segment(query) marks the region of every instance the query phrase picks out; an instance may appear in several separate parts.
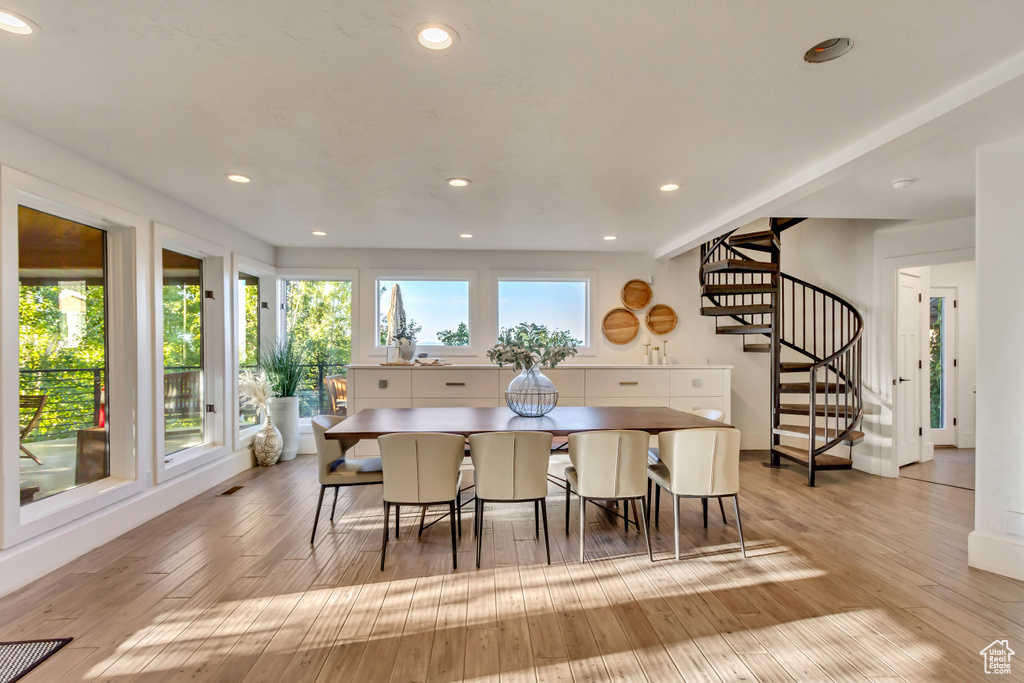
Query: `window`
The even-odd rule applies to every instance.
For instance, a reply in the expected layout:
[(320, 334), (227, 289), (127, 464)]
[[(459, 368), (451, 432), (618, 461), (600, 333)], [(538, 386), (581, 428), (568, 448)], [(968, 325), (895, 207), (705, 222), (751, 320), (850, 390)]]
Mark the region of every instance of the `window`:
[[(237, 282), (238, 330), (238, 364), (240, 372), (257, 370), (260, 354), (260, 334), (259, 323), (260, 301), (260, 278), (240, 271)], [(255, 409), (240, 406), (239, 419), (239, 428), (244, 429), (258, 424), (259, 417)]]
[(387, 314), (390, 307), (392, 287), (399, 285), (408, 327), (413, 331), (417, 346), (466, 347), (470, 346), (470, 280), (393, 279), (377, 279), (378, 305), (376, 344), (380, 346), (387, 346)]
[(304, 355), (306, 371), (299, 388), (300, 406), (300, 418), (306, 418), (320, 414), (347, 415), (347, 384), (344, 366), (351, 363), (352, 306), (352, 282), (345, 280), (307, 280), (295, 279), (285, 281), (286, 333)]
[(203, 282), (203, 260), (198, 258), (167, 249), (162, 249), (163, 352), (164, 378), (164, 457), (205, 443), (204, 421)]
[(552, 332), (558, 330), (567, 332), (581, 346), (589, 346), (589, 280), (553, 280), (499, 279), (498, 284), (498, 331), (524, 323), (542, 325)]
[(22, 505), (110, 476), (109, 437), (107, 306), (107, 235), (105, 231), (24, 206), (18, 206), (19, 308), (19, 352), (20, 484)]

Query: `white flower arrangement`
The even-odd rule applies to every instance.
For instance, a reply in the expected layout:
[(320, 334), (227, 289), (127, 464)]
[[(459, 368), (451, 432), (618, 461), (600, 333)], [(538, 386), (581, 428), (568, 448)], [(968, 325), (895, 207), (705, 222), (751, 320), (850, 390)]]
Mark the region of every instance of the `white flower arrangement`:
[(264, 371), (254, 372), (248, 370), (241, 373), (239, 381), (239, 394), (244, 406), (252, 408), (266, 412), (269, 399), (277, 395)]

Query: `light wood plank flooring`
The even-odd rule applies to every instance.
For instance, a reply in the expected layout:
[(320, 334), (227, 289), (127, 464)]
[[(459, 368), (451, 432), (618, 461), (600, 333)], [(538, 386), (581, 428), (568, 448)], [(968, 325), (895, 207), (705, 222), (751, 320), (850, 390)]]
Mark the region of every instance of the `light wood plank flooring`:
[[(401, 540), (390, 543), (386, 571), (378, 571), (382, 513), (379, 486), (342, 490), (334, 526), (323, 517), (315, 549), (308, 542), (317, 489), (314, 458), (248, 471), (0, 601), (0, 641), (73, 635), (75, 640), (24, 680), (30, 681), (539, 681), (983, 681), (980, 650), (995, 638), (1008, 638), (1015, 651), (1024, 653), (1024, 584), (966, 567), (966, 536), (972, 524), (972, 492), (905, 479), (883, 479), (856, 472), (821, 472), (817, 489), (806, 488), (803, 469), (764, 469), (762, 455), (746, 453), (742, 462), (742, 508), (749, 558), (741, 561), (732, 512), (725, 527), (712, 502), (709, 529), (701, 527), (699, 500), (683, 505), (684, 561), (672, 559), (671, 507), (664, 496), (660, 529), (654, 531), (656, 563), (648, 562), (641, 536), (594, 509), (588, 517), (588, 564), (577, 564), (576, 503), (572, 505), (572, 535), (564, 534), (564, 498), (553, 486), (549, 504), (553, 565), (544, 564), (543, 543), (534, 538), (533, 505), (491, 505), (486, 516), (483, 568), (475, 569), (471, 510), (466, 510), (457, 572), (452, 572), (448, 526), (439, 523), (417, 540), (413, 511), (404, 514)], [(236, 483), (244, 487), (232, 496), (216, 495)], [(1014, 664), (1016, 679), (1024, 680), (1024, 660)]]
[(957, 449), (936, 447), (934, 451), (934, 458), (927, 462), (915, 463), (901, 467), (899, 473), (901, 477), (972, 490), (975, 488), (975, 449)]

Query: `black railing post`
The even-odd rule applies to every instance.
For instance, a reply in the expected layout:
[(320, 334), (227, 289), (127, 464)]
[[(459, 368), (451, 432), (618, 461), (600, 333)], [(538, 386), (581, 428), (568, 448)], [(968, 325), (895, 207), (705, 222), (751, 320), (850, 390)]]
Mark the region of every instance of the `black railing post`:
[(318, 402), (318, 414), (325, 414), (324, 405), (325, 392), (324, 377), (324, 365), (322, 361), (317, 364), (317, 380)]
[(102, 406), (102, 395), (103, 391), (102, 378), (102, 370), (98, 368), (93, 369), (93, 426), (99, 426), (100, 422), (100, 414)]

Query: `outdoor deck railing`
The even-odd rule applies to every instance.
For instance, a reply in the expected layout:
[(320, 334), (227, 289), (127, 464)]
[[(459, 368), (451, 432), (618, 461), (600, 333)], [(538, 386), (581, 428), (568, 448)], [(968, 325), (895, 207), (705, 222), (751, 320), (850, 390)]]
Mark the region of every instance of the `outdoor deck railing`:
[[(106, 401), (104, 394), (106, 383), (103, 368), (20, 370), (20, 393), (24, 395), (47, 395), (47, 402), (39, 423), (27, 440), (31, 442), (48, 441), (75, 437), (78, 431), (99, 425)], [(300, 399), (300, 415), (306, 417), (318, 414), (343, 414), (344, 408), (344, 380), (344, 364), (338, 363), (305, 364), (298, 392)], [(201, 368), (169, 365), (165, 368), (164, 403), (166, 414), (180, 417), (202, 411)], [(249, 411), (243, 413), (243, 421), (253, 425), (255, 416)], [(20, 415), (22, 425), (31, 419), (31, 415)]]

